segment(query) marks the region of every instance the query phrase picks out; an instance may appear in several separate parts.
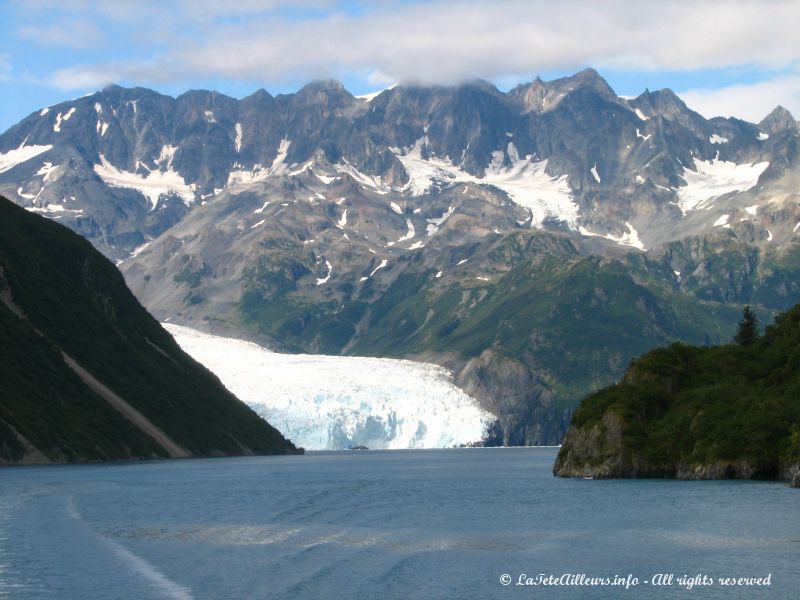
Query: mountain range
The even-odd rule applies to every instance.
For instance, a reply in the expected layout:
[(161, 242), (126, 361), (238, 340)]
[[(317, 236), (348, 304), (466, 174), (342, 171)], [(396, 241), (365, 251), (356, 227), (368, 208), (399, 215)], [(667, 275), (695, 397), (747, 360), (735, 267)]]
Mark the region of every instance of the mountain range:
[(483, 80), (452, 87), (400, 85), (366, 97), (354, 97), (335, 81), (313, 82), (294, 94), (273, 96), (262, 90), (240, 100), (202, 90), (171, 98), (146, 89), (110, 87), (83, 98), (40, 109), (0, 136), (0, 191), (20, 205), (68, 225), (118, 264), (132, 290), (157, 319), (258, 342), (273, 349), (333, 354), (400, 357), (436, 363), (455, 371), (458, 385), (499, 418), (487, 443), (558, 443), (576, 403), (585, 393), (618, 379), (634, 356), (676, 340), (705, 345), (729, 340), (743, 304), (752, 304), (765, 318), (800, 301), (800, 256), (795, 237), (800, 226), (799, 127), (790, 113), (779, 106), (757, 124), (733, 118), (704, 119), (670, 90), (647, 91), (632, 100), (620, 97), (591, 69), (554, 81), (537, 80), (504, 93)]

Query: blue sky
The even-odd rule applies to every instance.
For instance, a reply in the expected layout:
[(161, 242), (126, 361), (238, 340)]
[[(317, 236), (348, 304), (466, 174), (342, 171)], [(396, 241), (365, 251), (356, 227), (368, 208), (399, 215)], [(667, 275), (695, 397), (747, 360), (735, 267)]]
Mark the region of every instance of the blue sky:
[(0, 22), (4, 23), (4, 42), (0, 52), (0, 132), (39, 108), (93, 92), (110, 83), (145, 86), (173, 95), (197, 88), (213, 89), (240, 98), (262, 87), (273, 94), (293, 92), (312, 79), (337, 78), (354, 94), (367, 93), (398, 82), (449, 84), (480, 77), (506, 89), (539, 76), (547, 80), (591, 66), (599, 70), (619, 95), (634, 96), (646, 89), (672, 88), (704, 116), (724, 115), (758, 120), (779, 103), (800, 117), (800, 1), (739, 0), (636, 2), (623, 0), (499, 1), (441, 0), (415, 1), (379, 0), (371, 2), (331, 0), (106, 0), (0, 0)]

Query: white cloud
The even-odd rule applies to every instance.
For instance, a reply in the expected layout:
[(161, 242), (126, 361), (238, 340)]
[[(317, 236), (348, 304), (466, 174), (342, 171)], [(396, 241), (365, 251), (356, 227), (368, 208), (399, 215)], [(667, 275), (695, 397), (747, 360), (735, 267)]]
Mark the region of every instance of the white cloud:
[(599, 3), (573, 2), (503, 2), (485, 3), (446, 1), (417, 4), (384, 3), (362, 16), (338, 16), (291, 21), (255, 20), (247, 27), (214, 29), (209, 40), (174, 48), (174, 57), (199, 74), (238, 77), (282, 77), (299, 71), (311, 75), (360, 69), (379, 72), (392, 80), (442, 83), (477, 77), (494, 78), (517, 73), (539, 72), (588, 65), (641, 69), (702, 69), (746, 64), (771, 67), (788, 65), (800, 56), (795, 25), (800, 19), (799, 2), (674, 2), (659, 4), (657, 19), (651, 4), (616, 1)]
[(335, 6), (334, 0), (238, 0), (234, 2), (227, 0), (179, 0), (184, 11), (205, 19), (220, 17), (240, 16), (266, 13), (286, 7), (295, 7), (321, 9)]
[[(79, 17), (90, 18), (94, 9), (109, 17), (109, 4), (122, 16), (137, 7), (137, 17), (127, 16), (128, 36), (135, 47), (130, 61), (66, 66), (50, 76), (55, 85), (64, 88), (94, 87), (113, 81), (141, 84), (189, 82), (198, 79), (258, 81), (267, 86), (316, 78), (357, 76), (365, 81), (392, 82), (450, 83), (480, 77), (497, 81), (551, 71), (577, 70), (586, 66), (642, 71), (675, 71), (748, 67), (784, 70), (800, 60), (800, 40), (795, 27), (800, 21), (800, 3), (795, 0), (740, 0), (735, 2), (675, 0), (657, 3), (626, 1), (585, 2), (580, 0), (475, 2), (467, 0), (435, 0), (428, 2), (402, 2), (398, 0), (357, 4), (357, 11), (348, 13), (348, 5), (336, 0), (305, 0), (300, 4), (286, 0), (244, 0), (238, 4), (213, 0), (177, 3), (127, 2), (89, 3)], [(281, 9), (297, 11), (290, 18)]]
[(94, 24), (89, 21), (73, 20), (66, 22), (61, 22), (48, 26), (41, 26), (27, 25), (19, 28), (19, 34), (21, 38), (40, 44), (54, 46), (63, 46), (71, 48), (89, 48), (104, 42), (105, 37)]
[(117, 63), (112, 63), (100, 65), (78, 65), (62, 69), (52, 74), (48, 79), (49, 84), (63, 90), (68, 90), (101, 88), (109, 84), (125, 81), (141, 81), (151, 83), (167, 83), (176, 79), (176, 73), (162, 65), (141, 61), (143, 62)]
[(716, 116), (733, 116), (757, 123), (779, 104), (791, 111), (795, 117), (800, 117), (800, 75), (793, 74), (787, 76), (751, 84), (741, 84), (713, 90), (695, 89), (677, 93), (686, 102), (689, 107), (708, 118)]

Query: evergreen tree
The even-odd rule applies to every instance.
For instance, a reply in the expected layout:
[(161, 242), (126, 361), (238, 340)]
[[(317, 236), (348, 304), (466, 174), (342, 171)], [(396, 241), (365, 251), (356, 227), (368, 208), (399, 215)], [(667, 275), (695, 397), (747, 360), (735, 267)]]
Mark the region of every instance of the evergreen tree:
[(758, 325), (757, 318), (749, 306), (745, 306), (742, 315), (742, 319), (738, 325), (737, 332), (734, 338), (735, 342), (740, 345), (745, 346), (753, 344), (758, 338)]

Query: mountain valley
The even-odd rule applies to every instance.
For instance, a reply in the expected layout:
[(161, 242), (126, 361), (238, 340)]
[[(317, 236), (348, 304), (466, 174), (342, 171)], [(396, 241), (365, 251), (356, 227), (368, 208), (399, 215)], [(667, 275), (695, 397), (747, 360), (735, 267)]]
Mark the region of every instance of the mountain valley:
[(535, 81), (504, 93), (485, 81), (450, 87), (397, 86), (367, 98), (354, 97), (335, 81), (313, 82), (295, 94), (272, 96), (262, 90), (241, 100), (198, 90), (173, 98), (140, 88), (110, 87), (86, 97), (39, 110), (0, 136), (0, 191), (22, 206), (71, 227), (117, 263), (132, 291), (157, 319), (290, 352), (401, 358), (438, 364), (454, 372), (457, 385), (497, 419), (485, 443), (510, 445), (558, 444), (581, 397), (618, 379), (634, 356), (675, 341), (704, 345), (729, 341), (744, 304), (753, 305), (764, 321), (800, 301), (800, 247), (795, 237), (800, 229), (800, 134), (793, 116), (780, 106), (757, 125), (733, 118), (704, 119), (669, 90), (647, 91), (632, 100), (619, 97), (592, 69), (553, 82)]

